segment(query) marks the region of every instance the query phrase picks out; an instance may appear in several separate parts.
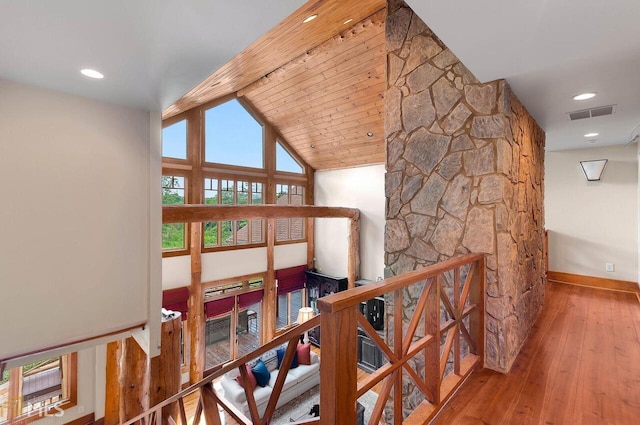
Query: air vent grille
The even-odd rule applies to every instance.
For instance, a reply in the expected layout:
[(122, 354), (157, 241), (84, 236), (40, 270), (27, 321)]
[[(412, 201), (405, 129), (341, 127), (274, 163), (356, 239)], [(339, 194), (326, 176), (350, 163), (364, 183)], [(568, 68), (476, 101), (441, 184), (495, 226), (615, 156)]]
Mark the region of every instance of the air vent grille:
[(615, 105), (608, 105), (594, 108), (571, 112), (567, 113), (571, 121), (576, 120), (598, 117), (603, 116), (612, 115), (615, 111)]

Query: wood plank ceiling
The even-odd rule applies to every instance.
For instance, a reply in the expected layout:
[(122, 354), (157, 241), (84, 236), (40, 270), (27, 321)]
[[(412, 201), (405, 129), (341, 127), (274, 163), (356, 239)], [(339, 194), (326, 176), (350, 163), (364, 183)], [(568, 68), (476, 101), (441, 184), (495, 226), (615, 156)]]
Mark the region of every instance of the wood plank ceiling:
[[(386, 0), (311, 0), (168, 108), (162, 115), (165, 119), (229, 94), (236, 93), (250, 102), (276, 129), (289, 147), (315, 170), (326, 170), (381, 163), (385, 160), (384, 137), (384, 99), (386, 62), (384, 24)], [(316, 19), (306, 24), (302, 22), (307, 16), (318, 14)]]

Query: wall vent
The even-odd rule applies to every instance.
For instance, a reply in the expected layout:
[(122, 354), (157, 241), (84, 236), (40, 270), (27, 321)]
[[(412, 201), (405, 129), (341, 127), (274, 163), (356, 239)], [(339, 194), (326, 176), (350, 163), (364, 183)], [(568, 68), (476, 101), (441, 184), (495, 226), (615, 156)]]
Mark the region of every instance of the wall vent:
[(602, 116), (611, 115), (615, 112), (615, 105), (607, 105), (609, 106), (604, 106), (588, 109), (570, 112), (566, 113), (571, 121)]

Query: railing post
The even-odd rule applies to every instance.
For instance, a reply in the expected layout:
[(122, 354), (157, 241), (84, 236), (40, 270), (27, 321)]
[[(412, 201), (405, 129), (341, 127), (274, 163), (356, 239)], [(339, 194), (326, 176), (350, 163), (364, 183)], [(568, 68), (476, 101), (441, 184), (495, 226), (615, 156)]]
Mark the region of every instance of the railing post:
[(470, 327), (469, 331), (476, 345), (477, 349), (475, 354), (479, 357), (481, 363), (479, 367), (483, 367), (485, 363), (485, 312), (485, 268), (485, 258), (484, 255), (481, 259), (477, 260), (476, 272), (473, 277), (470, 295), (470, 303), (477, 305), (477, 313), (470, 316)]
[(441, 338), (440, 327), (440, 296), (441, 286), (440, 275), (433, 278), (433, 283), (429, 293), (424, 311), (424, 316), (425, 330), (433, 335), (434, 342), (430, 344), (424, 349), (425, 365), (425, 379), (426, 385), (433, 395), (433, 400), (428, 400), (432, 403), (436, 405), (440, 404), (441, 399), (440, 395), (441, 383), (439, 375), (440, 355), (440, 342)]
[(319, 305), (321, 312), (322, 346), (322, 357), (320, 369), (320, 416), (322, 424), (356, 424), (357, 379), (357, 316), (358, 312), (356, 305), (337, 312), (329, 312), (326, 304), (319, 300)]

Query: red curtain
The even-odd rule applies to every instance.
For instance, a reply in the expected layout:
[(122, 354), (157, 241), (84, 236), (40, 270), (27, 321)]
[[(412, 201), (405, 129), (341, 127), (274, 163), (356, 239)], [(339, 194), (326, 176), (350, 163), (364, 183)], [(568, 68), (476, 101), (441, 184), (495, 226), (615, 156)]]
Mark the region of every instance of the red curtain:
[(162, 307), (168, 310), (177, 311), (181, 312), (182, 319), (183, 321), (187, 319), (189, 292), (189, 287), (182, 287), (163, 291), (162, 298)]
[(302, 265), (285, 269), (276, 270), (275, 274), (277, 281), (277, 294), (280, 295), (286, 294), (303, 288), (306, 281), (305, 269), (306, 271), (307, 269), (306, 265)]

